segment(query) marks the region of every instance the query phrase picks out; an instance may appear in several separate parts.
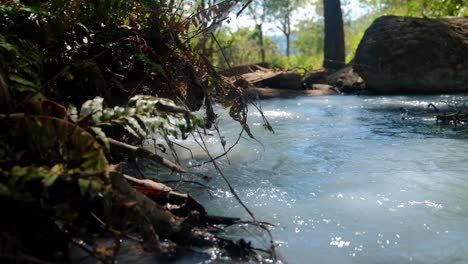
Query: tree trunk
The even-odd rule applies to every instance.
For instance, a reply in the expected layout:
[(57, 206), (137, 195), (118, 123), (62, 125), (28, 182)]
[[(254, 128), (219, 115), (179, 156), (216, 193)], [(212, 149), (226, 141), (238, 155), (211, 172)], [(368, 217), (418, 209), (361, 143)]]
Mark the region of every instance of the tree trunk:
[(286, 53), (288, 60), (290, 56), (290, 42), (291, 30), (291, 26), (290, 15), (288, 15), (286, 19), (286, 26), (285, 30), (286, 40)]
[(324, 60), (323, 67), (330, 69), (339, 69), (345, 65), (345, 54), (344, 35), (342, 13), (340, 4), (340, 0), (324, 0), (324, 12), (325, 30), (324, 53)]
[(289, 17), (286, 17), (282, 23), (282, 25), (280, 28), (280, 29), (284, 35), (286, 40), (286, 50), (285, 50), (287, 58), (289, 59), (290, 55), (290, 42), (291, 30), (291, 26)]
[(261, 62), (264, 63), (265, 63), (266, 58), (265, 51), (264, 39), (263, 30), (263, 24), (258, 24), (256, 25), (257, 29), (258, 37), (260, 49)]

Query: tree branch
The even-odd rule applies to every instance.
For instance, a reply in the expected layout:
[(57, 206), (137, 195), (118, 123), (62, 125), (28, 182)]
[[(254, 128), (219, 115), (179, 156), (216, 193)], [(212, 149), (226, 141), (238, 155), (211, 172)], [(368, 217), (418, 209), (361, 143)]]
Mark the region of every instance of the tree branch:
[(124, 150), (125, 151), (129, 152), (137, 156), (150, 159), (171, 170), (177, 172), (181, 173), (185, 173), (186, 171), (185, 169), (171, 161), (160, 156), (148, 150), (141, 147), (138, 147), (122, 142), (116, 140), (111, 138), (108, 138), (109, 143), (113, 146)]

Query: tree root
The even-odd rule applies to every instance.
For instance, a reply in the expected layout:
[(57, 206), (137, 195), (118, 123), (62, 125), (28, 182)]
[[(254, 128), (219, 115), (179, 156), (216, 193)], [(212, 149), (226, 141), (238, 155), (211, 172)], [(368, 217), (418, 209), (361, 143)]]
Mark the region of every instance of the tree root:
[(183, 224), (185, 219), (177, 217), (164, 208), (133, 188), (125, 179), (124, 175), (116, 172), (111, 172), (110, 175), (112, 186), (115, 191), (127, 198), (128, 202), (134, 202), (142, 214), (146, 216), (152, 226), (154, 227), (157, 234), (165, 238), (171, 238), (177, 233), (182, 232), (183, 228)]
[[(275, 254), (269, 250), (257, 250), (244, 240), (234, 241), (217, 236), (216, 234), (224, 228), (213, 228), (213, 225), (220, 225), (229, 226), (241, 223), (240, 219), (220, 216), (211, 216), (207, 215), (202, 206), (187, 194), (180, 193), (176, 192), (166, 185), (149, 180), (141, 180), (115, 172), (110, 173), (113, 190), (126, 199), (128, 203), (133, 204), (141, 216), (147, 219), (147, 223), (140, 223), (147, 226), (139, 227), (145, 234), (149, 230), (154, 230), (155, 236), (143, 236), (144, 244), (159, 248), (159, 252), (164, 252), (159, 243), (159, 239), (168, 239), (179, 246), (188, 247), (217, 247), (226, 252), (229, 256), (243, 259), (254, 258), (258, 260), (265, 258), (271, 258)], [(183, 214), (171, 207), (175, 205), (181, 207), (176, 209), (184, 209), (185, 213)], [(154, 191), (151, 194), (149, 190)], [(160, 203), (166, 203), (162, 206)]]

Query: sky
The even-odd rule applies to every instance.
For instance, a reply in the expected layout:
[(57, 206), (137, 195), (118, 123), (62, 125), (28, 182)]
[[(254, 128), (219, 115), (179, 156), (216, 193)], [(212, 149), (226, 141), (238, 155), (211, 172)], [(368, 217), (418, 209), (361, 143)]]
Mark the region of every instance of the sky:
[[(367, 9), (359, 5), (359, 0), (342, 0), (342, 6), (343, 12), (349, 11), (351, 19), (355, 19), (367, 13)], [(226, 25), (234, 30), (243, 27), (249, 27), (253, 28), (255, 22), (247, 16), (246, 11), (240, 16), (236, 18), (235, 13), (231, 14), (231, 18), (230, 23)], [(307, 19), (316, 19), (320, 16), (314, 11), (316, 10), (314, 6), (310, 5), (297, 11), (293, 18), (293, 25), (298, 23), (296, 21)], [(277, 29), (277, 24), (273, 22), (269, 22), (264, 25), (264, 28), (267, 35), (278, 35), (282, 33)]]

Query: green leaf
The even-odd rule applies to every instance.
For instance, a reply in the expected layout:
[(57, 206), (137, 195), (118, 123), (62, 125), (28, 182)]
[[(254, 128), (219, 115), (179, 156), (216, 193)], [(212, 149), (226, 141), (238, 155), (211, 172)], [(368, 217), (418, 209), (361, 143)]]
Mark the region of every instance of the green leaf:
[(28, 169), (27, 169), (23, 167), (18, 166), (14, 166), (12, 169), (12, 174), (18, 177), (20, 177), (24, 176), (28, 174)]
[(16, 74), (12, 74), (14, 73), (10, 74), (9, 73), (8, 78), (9, 80), (25, 86), (30, 86), (28, 87), (36, 88), (37, 86), (35, 83), (28, 80)]
[[(197, 125), (203, 122), (194, 115), (187, 115), (184, 111), (181, 112), (172, 100), (146, 95), (134, 95), (129, 101), (127, 106), (117, 106), (113, 108), (103, 108), (103, 99), (99, 97), (88, 101), (83, 104), (80, 116), (92, 115), (92, 127), (100, 127), (104, 125), (120, 125), (128, 132), (138, 138), (143, 139), (152, 134), (167, 134), (184, 138), (195, 129)], [(95, 131), (99, 138), (103, 138), (101, 131)]]
[(141, 53), (136, 55), (136, 59), (147, 64), (151, 69), (154, 72), (158, 73), (164, 77), (166, 77), (166, 74), (162, 66), (146, 56), (145, 54)]
[(45, 187), (49, 187), (53, 185), (57, 179), (58, 179), (59, 175), (50, 173), (48, 174), (47, 175), (43, 181), (43, 183)]
[(89, 115), (93, 115), (93, 119), (95, 122), (100, 120), (98, 118), (94, 118), (94, 115), (97, 113), (102, 111), (103, 109), (103, 103), (104, 99), (100, 97), (96, 97), (96, 98), (87, 101), (82, 105), (80, 113), (80, 117), (83, 117)]
[(85, 179), (80, 179), (78, 180), (79, 184), (80, 192), (82, 196), (90, 196), (92, 197), (97, 195), (101, 190), (103, 186), (102, 185), (102, 184), (97, 182), (97, 181)]
[(104, 145), (106, 149), (107, 150), (109, 151), (110, 150), (110, 146), (109, 141), (106, 135), (100, 127), (91, 127), (91, 130), (95, 133), (97, 137)]
[[(30, 116), (12, 115), (6, 118), (0, 119), (0, 127), (7, 127), (11, 129), (0, 129), (0, 137), (7, 138), (16, 142), (24, 141), (34, 147), (29, 150), (31, 156), (41, 158), (37, 160), (53, 160), (57, 163), (63, 163), (66, 170), (83, 169), (93, 172), (101, 172), (106, 175), (108, 163), (102, 145), (97, 142), (95, 136), (74, 124), (63, 119), (41, 116)], [(13, 174), (21, 177), (29, 174), (28, 169), (16, 166), (12, 170)]]
[(128, 125), (140, 136), (138, 137), (146, 137), (147, 135), (147, 134), (144, 128), (141, 127), (136, 118), (132, 117), (125, 117), (125, 121), (126, 120)]
[(10, 196), (11, 194), (10, 190), (9, 190), (8, 186), (4, 185), (5, 184), (0, 183), (0, 196)]
[(10, 52), (16, 54), (18, 54), (19, 53), (17, 47), (11, 44), (6, 42), (4, 37), (2, 36), (0, 36), (0, 48), (4, 49), (5, 51)]
[(74, 122), (76, 122), (78, 119), (78, 111), (76, 107), (70, 104), (67, 109), (67, 115), (70, 119), (71, 120)]
[(138, 138), (141, 136), (139, 135), (138, 134), (132, 127), (128, 125), (124, 125), (123, 128), (134, 136)]

